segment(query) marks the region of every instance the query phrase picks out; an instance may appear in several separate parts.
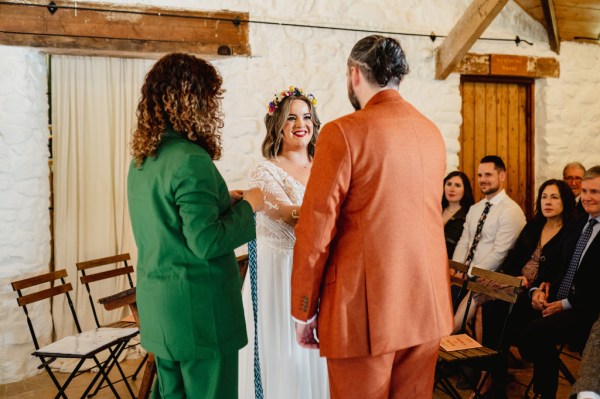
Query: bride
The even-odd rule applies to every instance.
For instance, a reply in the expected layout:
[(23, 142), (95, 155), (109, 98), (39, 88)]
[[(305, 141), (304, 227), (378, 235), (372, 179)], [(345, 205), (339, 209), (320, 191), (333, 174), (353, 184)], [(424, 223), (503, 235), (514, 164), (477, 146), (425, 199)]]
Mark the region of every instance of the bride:
[[(320, 122), (315, 109), (316, 98), (299, 88), (292, 86), (287, 90), (277, 94), (269, 106), (265, 121), (267, 133), (262, 146), (262, 153), (266, 159), (255, 166), (250, 173), (250, 186), (261, 188), (266, 197), (264, 210), (256, 215), (257, 238), (256, 243), (257, 274), (249, 272), (242, 290), (249, 344), (240, 351), (239, 378), (239, 398), (244, 399), (257, 398), (316, 399), (329, 397), (326, 362), (316, 350), (303, 349), (296, 343), (294, 322), (290, 315), (290, 284), (294, 241), (294, 229), (311, 169)], [(255, 335), (255, 324), (259, 333)], [(249, 245), (250, 258), (252, 250)]]

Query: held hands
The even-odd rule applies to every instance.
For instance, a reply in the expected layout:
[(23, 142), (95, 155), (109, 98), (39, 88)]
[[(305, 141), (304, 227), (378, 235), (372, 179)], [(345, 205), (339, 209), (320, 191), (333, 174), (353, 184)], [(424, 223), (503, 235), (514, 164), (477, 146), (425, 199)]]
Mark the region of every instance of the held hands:
[(532, 297), (532, 306), (535, 310), (542, 311), (548, 306), (547, 300), (549, 292), (550, 287), (549, 283), (543, 282), (538, 289), (534, 291)]
[(547, 305), (542, 311), (542, 317), (546, 317), (558, 312), (563, 311), (563, 306), (562, 301), (558, 301), (552, 302)]
[(263, 210), (264, 206), (264, 195), (259, 188), (256, 187), (245, 191), (244, 190), (242, 199), (246, 200), (250, 204), (252, 208), (255, 213)]
[(232, 205), (239, 201), (243, 198), (243, 190), (231, 190), (229, 191), (230, 197), (230, 204)]
[(296, 338), (299, 345), (304, 348), (311, 349), (319, 349), (319, 344), (316, 337), (317, 329), (317, 318), (312, 323), (306, 324), (296, 323)]
[(550, 288), (550, 284), (545, 282), (541, 284), (539, 289), (535, 291), (532, 296), (532, 307), (537, 310), (542, 312), (542, 316), (546, 317), (564, 310), (563, 305), (561, 300), (550, 302), (547, 301), (549, 293)]

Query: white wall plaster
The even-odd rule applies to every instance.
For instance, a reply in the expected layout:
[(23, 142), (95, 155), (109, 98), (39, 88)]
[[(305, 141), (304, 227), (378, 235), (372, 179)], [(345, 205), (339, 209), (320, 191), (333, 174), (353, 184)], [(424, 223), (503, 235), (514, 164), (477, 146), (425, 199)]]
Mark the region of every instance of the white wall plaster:
[[(10, 382), (38, 373), (37, 367), (38, 363), (30, 354), (33, 348), (24, 313), (17, 305), (16, 296), (10, 285), (12, 281), (45, 271), (50, 258), (48, 153), (48, 127), (47, 74), (44, 55), (31, 49), (0, 46), (0, 321), (0, 383)], [(49, 303), (29, 308), (41, 343), (48, 343), (52, 333)]]

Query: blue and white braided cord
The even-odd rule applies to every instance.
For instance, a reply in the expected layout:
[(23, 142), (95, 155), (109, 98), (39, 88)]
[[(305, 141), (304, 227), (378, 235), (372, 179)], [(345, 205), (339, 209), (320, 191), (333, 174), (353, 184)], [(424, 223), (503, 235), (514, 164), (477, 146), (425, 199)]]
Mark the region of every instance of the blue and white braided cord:
[(257, 273), (257, 263), (256, 240), (253, 240), (248, 243), (248, 254), (251, 290), (254, 325), (254, 375), (255, 397), (257, 399), (263, 399), (263, 393), (261, 376), (259, 355), (258, 332), (258, 306)]

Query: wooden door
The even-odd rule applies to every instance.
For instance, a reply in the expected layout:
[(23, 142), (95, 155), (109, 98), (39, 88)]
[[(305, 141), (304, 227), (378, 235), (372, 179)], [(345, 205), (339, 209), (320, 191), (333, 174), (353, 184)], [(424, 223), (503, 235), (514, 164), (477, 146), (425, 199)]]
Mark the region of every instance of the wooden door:
[(528, 218), (533, 215), (533, 197), (535, 192), (533, 174), (533, 80), (524, 78), (481, 77), (462, 76), (461, 81), (462, 109), (463, 123), (461, 127), (460, 137), (459, 168), (471, 178), (476, 202), (483, 197), (477, 183), (477, 170), (480, 159), (486, 155), (499, 155), (504, 161), (507, 168), (507, 179), (504, 186), (507, 194), (521, 206)]

